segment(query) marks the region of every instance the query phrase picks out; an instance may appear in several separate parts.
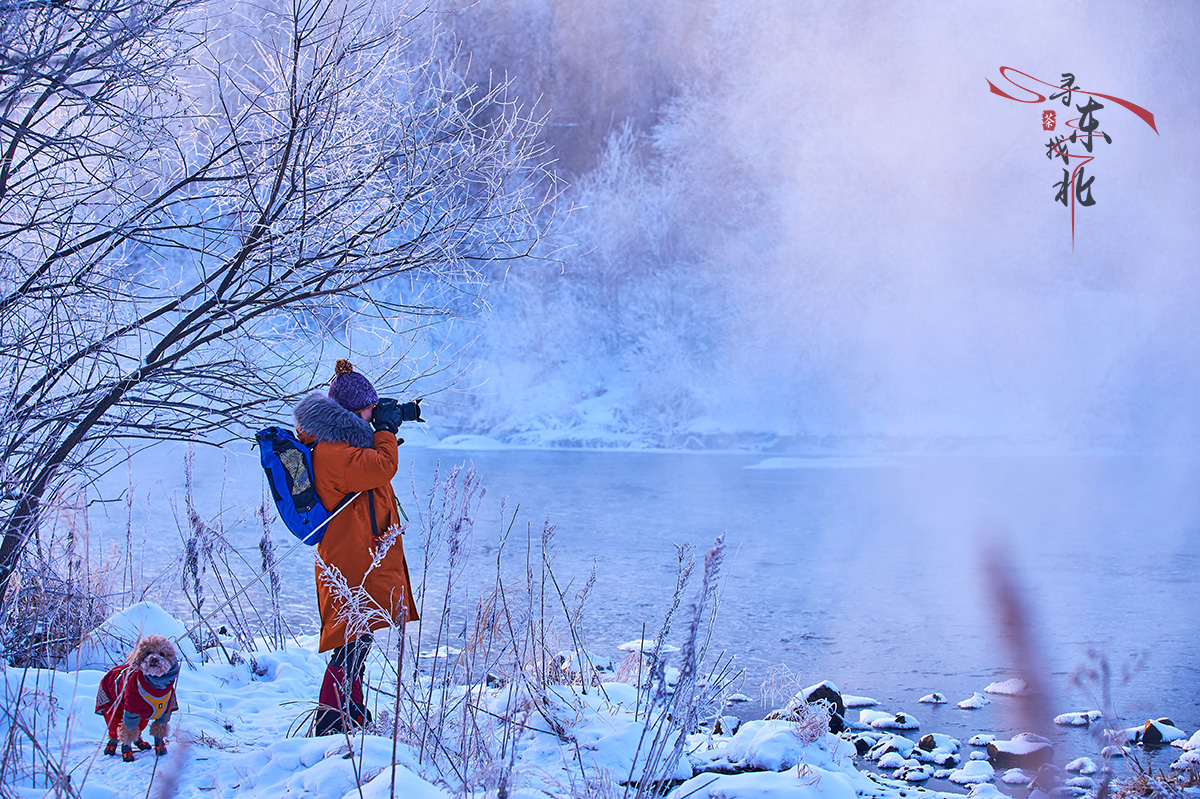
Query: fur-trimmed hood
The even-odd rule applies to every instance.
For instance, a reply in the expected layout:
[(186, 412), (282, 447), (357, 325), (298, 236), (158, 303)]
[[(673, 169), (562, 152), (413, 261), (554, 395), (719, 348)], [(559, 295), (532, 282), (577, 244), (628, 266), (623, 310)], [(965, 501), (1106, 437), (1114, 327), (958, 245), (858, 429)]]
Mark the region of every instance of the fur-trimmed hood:
[(313, 391), (301, 399), (294, 409), (294, 417), (297, 430), (312, 436), (316, 442), (342, 442), (358, 448), (372, 448), (374, 431), (371, 425), (356, 414), (344, 408), (326, 394), (319, 391)]

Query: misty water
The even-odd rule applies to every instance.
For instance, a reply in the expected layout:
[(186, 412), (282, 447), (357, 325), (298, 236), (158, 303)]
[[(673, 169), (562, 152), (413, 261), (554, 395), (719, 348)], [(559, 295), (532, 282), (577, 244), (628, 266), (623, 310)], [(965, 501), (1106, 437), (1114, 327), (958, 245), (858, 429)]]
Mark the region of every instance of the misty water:
[[(677, 568), (676, 545), (690, 544), (699, 559), (722, 533), (727, 547), (713, 648), (733, 655), (744, 676), (737, 689), (757, 699), (764, 674), (783, 663), (804, 686), (828, 678), (846, 693), (878, 699), (879, 709), (915, 715), (923, 732), (943, 732), (965, 739), (978, 731), (1008, 735), (1022, 730), (1017, 699), (996, 695), (983, 710), (963, 711), (954, 704), (1017, 672), (987, 569), (1007, 561), (1049, 677), (1049, 713), (1094, 710), (1100, 699), (1070, 686), (1070, 674), (1089, 662), (1087, 650), (1102, 652), (1113, 668), (1113, 703), (1126, 727), (1166, 715), (1190, 733), (1200, 726), (1200, 587), (1194, 462), (1129, 456), (928, 456), (772, 458), (763, 455), (524, 450), (459, 451), (407, 447), (395, 485), (409, 512), (415, 509), (410, 481), (423, 496), (436, 468), (473, 463), (487, 491), (476, 522), (465, 580), (475, 591), (492, 586), (498, 536), (520, 510), (506, 549), (509, 566), (523, 570), (527, 532), (536, 544), (546, 517), (555, 525), (553, 561), (560, 584), (583, 585), (594, 565), (597, 575), (583, 630), (594, 652), (616, 658), (624, 641), (656, 634), (671, 599)], [(134, 534), (147, 580), (162, 574), (156, 591), (178, 602), (180, 536), (166, 498), (173, 497), (182, 518), (182, 457), (178, 451), (136, 460)], [(253, 507), (262, 497), (261, 473), (253, 454), (227, 458), (201, 449), (197, 455), (195, 494), (202, 515), (224, 508)], [(301, 548), (283, 562), (286, 616), (296, 632), (316, 631), (311, 555)], [(249, 562), (258, 562), (259, 524), (246, 511), (231, 536)], [(91, 522), (108, 537), (124, 538), (124, 512), (112, 503)], [(1051, 730), (1070, 754), (1098, 752), (1082, 729)], [(414, 531), (404, 541), (410, 564), (419, 569), (424, 541)], [(944, 693), (951, 704), (936, 707), (916, 701), (932, 691)], [(754, 703), (732, 709), (738, 716), (760, 716), (767, 707)], [(282, 551), (293, 542), (277, 521), (274, 536)], [(1141, 666), (1125, 685), (1120, 674), (1137, 659)], [(667, 640), (678, 644), (684, 628), (678, 622)], [(107, 480), (111, 491), (127, 478), (113, 474)]]

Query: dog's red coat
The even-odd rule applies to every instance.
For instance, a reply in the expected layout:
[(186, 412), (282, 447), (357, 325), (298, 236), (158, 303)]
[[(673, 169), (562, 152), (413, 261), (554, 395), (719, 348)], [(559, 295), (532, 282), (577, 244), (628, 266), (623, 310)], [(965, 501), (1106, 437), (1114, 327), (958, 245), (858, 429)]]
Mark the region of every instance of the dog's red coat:
[(139, 732), (166, 712), (178, 710), (174, 681), (164, 689), (155, 688), (138, 668), (125, 664), (117, 666), (109, 670), (101, 680), (97, 696), (96, 713), (104, 716), (108, 726), (108, 738), (117, 738), (118, 728), (126, 711), (139, 716)]

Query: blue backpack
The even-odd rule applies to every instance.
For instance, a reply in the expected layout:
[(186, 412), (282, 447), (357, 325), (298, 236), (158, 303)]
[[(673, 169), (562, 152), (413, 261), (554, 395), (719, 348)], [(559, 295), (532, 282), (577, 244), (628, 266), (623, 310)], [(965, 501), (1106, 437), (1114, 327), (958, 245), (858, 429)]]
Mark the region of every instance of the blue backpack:
[(260, 450), (260, 460), (267, 477), (278, 512), (288, 530), (305, 544), (314, 545), (322, 540), (327, 522), (355, 495), (346, 495), (331, 512), (323, 506), (317, 495), (313, 473), (311, 449), (298, 440), (292, 431), (278, 427), (269, 427), (255, 434)]

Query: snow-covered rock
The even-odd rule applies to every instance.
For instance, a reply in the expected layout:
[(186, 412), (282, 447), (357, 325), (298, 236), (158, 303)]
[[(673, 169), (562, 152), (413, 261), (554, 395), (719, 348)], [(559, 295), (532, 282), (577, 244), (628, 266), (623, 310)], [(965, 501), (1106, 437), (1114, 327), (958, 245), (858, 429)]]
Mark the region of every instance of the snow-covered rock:
[(980, 733), (971, 737), (968, 742), (972, 746), (985, 747), (997, 738), (994, 734)]
[(911, 783), (919, 783), (924, 782), (932, 778), (934, 774), (934, 770), (931, 766), (924, 764), (911, 765), (913, 761), (907, 761), (908, 764), (900, 768), (892, 775), (893, 779), (902, 780)]
[(803, 747), (799, 752), (797, 765), (782, 771), (766, 771), (716, 775), (709, 773), (700, 774), (684, 782), (667, 795), (667, 799), (732, 799), (736, 797), (769, 797), (773, 799), (855, 799), (868, 793), (874, 795), (878, 793), (878, 784), (854, 768), (849, 743), (827, 734), (823, 739)]
[(933, 761), (937, 766), (952, 768), (957, 766), (960, 762), (960, 758), (958, 754), (949, 752), (936, 752), (933, 757)]
[(741, 724), (741, 720), (735, 716), (729, 715), (717, 717), (713, 725), (713, 734), (721, 736), (730, 736), (735, 735)]
[(636, 639), (620, 644), (617, 648), (622, 651), (633, 652), (653, 653), (657, 647), (659, 653), (670, 653), (680, 651), (679, 647), (664, 643), (659, 647), (657, 639)]
[(1019, 768), (1010, 768), (1001, 775), (1000, 779), (1004, 784), (1019, 785), (1028, 785), (1033, 779), (1033, 775)]
[(1171, 768), (1176, 771), (1193, 771), (1200, 772), (1200, 749), (1194, 749), (1185, 752), (1171, 764)]
[(1066, 771), (1083, 775), (1090, 775), (1094, 774), (1099, 770), (1097, 764), (1090, 757), (1080, 757), (1071, 761), (1064, 767)]
[(1038, 735), (1030, 738), (1015, 738), (1007, 741), (994, 741), (988, 744), (987, 753), (992, 762), (998, 766), (1023, 768), (1027, 770), (1035, 770), (1043, 764), (1052, 761), (1054, 752), (1053, 746), (1043, 738), (1037, 741)]
[(992, 694), (1011, 696), (1024, 696), (1028, 694), (1030, 690), (1030, 686), (1025, 680), (1018, 678), (1012, 678), (1010, 679), (994, 682), (985, 687), (984, 692)]
[(879, 702), (873, 698), (862, 696), (858, 696), (850, 694), (842, 694), (843, 701), (846, 708), (860, 708), (877, 706)]
[[(797, 734), (798, 724), (781, 720), (755, 720), (744, 722), (738, 731), (720, 753), (731, 766), (741, 770), (756, 770), (783, 771), (796, 765), (803, 759), (805, 751), (815, 744), (805, 744)], [(854, 753), (850, 743), (825, 733), (817, 742), (825, 747), (825, 751), (838, 753), (851, 758)]]
[(1145, 746), (1160, 746), (1177, 741), (1182, 741), (1187, 739), (1186, 733), (1177, 727), (1168, 719), (1162, 718), (1155, 720), (1147, 720), (1141, 729), (1140, 741)]
[(979, 709), (990, 703), (990, 699), (980, 692), (974, 692), (971, 697), (957, 703), (958, 707), (964, 709)]
[(933, 704), (946, 704), (948, 701), (944, 694), (933, 692), (935, 693), (928, 694), (922, 697), (918, 700), (920, 703)]
[(583, 648), (572, 651), (563, 651), (556, 656), (560, 667), (569, 679), (577, 679), (595, 675), (608, 678), (615, 672), (616, 666), (612, 659)]
[(1103, 718), (1103, 713), (1097, 709), (1093, 711), (1064, 713), (1059, 715), (1054, 718), (1054, 724), (1062, 726), (1087, 726), (1100, 720)]
[(948, 776), (949, 780), (958, 784), (965, 785), (992, 781), (995, 777), (995, 771), (992, 765), (986, 761), (978, 760), (970, 760), (960, 768), (954, 771)]
[(875, 729), (894, 730), (914, 730), (919, 729), (919, 722), (910, 715), (903, 713), (888, 713), (883, 711), (861, 710), (858, 721)]
[(917, 746), (915, 742), (903, 736), (892, 734), (886, 734), (881, 736), (867, 754), (867, 758), (871, 760), (877, 760), (889, 752), (898, 752), (906, 759), (912, 756)]
[(92, 669), (104, 671), (119, 663), (124, 663), (133, 647), (141, 636), (152, 634), (162, 635), (174, 641), (183, 661), (194, 665), (201, 663), (201, 656), (187, 634), (186, 626), (153, 602), (141, 602), (112, 615), (83, 639), (77, 649), (68, 654), (63, 665), (69, 671)]
[(918, 746), (925, 751), (930, 752), (946, 751), (951, 753), (955, 753), (959, 751), (961, 747), (960, 741), (948, 735), (937, 733), (929, 733), (921, 737), (918, 742)]

